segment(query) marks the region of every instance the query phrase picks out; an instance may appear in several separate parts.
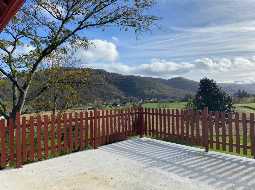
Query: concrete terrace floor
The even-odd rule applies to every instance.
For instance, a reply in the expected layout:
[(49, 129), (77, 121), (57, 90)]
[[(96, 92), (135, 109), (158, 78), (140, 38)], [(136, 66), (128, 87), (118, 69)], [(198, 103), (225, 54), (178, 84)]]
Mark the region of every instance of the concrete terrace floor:
[(210, 190), (214, 189), (239, 190), (251, 190), (255, 189), (255, 160), (235, 156), (212, 152), (206, 153), (200, 149), (145, 138), (139, 139), (133, 139), (101, 147), (96, 150), (89, 150), (68, 155), (49, 160), (26, 165), (19, 169), (9, 169), (0, 171), (0, 190), (84, 190), (166, 190)]

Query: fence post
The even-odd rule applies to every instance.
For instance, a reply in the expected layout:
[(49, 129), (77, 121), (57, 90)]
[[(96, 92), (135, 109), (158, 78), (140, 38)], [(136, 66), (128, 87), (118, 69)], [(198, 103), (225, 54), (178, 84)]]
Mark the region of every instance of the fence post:
[(20, 168), (22, 164), (21, 161), (21, 153), (22, 155), (21, 146), (21, 133), (20, 118), (20, 113), (17, 113), (16, 115), (16, 119), (15, 123), (16, 127), (16, 168)]
[(140, 110), (137, 112), (139, 112), (138, 116), (139, 114), (139, 119), (138, 117), (139, 121), (138, 123), (139, 127), (138, 125), (139, 128), (140, 138), (144, 137), (143, 136), (144, 131), (144, 127), (143, 112), (143, 108), (141, 105), (138, 110)]
[(202, 121), (203, 137), (203, 145), (205, 148), (205, 152), (208, 152), (209, 150), (208, 135), (208, 107), (205, 107), (203, 111), (202, 116), (203, 121)]

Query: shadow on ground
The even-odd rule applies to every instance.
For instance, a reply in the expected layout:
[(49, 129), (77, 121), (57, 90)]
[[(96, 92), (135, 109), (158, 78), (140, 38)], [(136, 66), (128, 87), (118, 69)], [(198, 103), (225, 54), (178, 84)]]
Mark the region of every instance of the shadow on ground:
[(251, 190), (255, 189), (255, 161), (251, 159), (241, 158), (238, 157), (214, 153), (206, 153), (202, 150), (164, 142), (143, 138), (145, 139), (133, 139), (101, 147), (100, 149), (127, 157), (130, 159), (142, 162), (146, 168), (158, 168), (164, 171), (173, 173), (179, 175), (177, 176), (185, 177), (200, 181), (204, 183), (212, 186), (218, 189), (223, 189), (230, 190), (234, 189), (241, 190)]

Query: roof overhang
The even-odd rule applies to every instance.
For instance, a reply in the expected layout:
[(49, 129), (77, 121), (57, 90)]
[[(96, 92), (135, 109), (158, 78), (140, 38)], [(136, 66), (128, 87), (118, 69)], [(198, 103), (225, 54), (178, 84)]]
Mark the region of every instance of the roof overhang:
[(24, 1), (25, 0), (0, 0), (0, 31), (7, 25), (10, 20), (17, 12), (19, 8), (23, 5)]

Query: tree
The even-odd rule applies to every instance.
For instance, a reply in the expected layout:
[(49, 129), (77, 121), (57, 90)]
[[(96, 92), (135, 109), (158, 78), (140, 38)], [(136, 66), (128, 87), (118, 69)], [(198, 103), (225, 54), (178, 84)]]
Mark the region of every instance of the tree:
[(230, 112), (234, 110), (233, 104), (232, 102), (232, 98), (219, 87), (214, 80), (211, 80), (207, 78), (204, 78), (200, 80), (199, 88), (195, 97), (194, 102), (194, 107), (199, 110), (206, 108), (204, 107), (208, 107), (209, 111), (215, 111)]
[[(92, 29), (103, 29), (115, 27), (126, 30), (132, 29), (137, 33), (143, 32), (149, 29), (157, 19), (156, 17), (146, 14), (146, 10), (153, 6), (155, 0), (60, 0), (31, 0), (26, 2), (18, 14), (5, 29), (1, 34), (0, 41), (0, 71), (4, 76), (6, 80), (9, 80), (12, 86), (12, 104), (9, 111), (3, 102), (0, 103), (0, 114), (7, 118), (11, 117), (15, 118), (17, 112), (21, 112), (24, 106), (30, 87), (38, 68), (43, 68), (45, 63), (49, 62), (52, 58), (60, 52), (68, 53), (68, 49), (76, 49), (82, 47), (87, 47), (91, 44), (82, 31)], [(43, 90), (37, 90), (40, 92)]]

